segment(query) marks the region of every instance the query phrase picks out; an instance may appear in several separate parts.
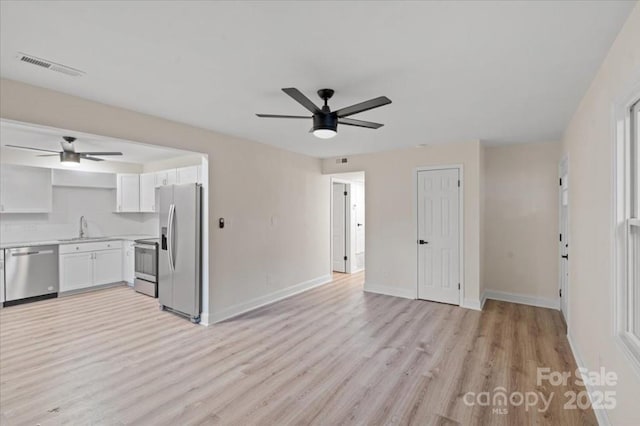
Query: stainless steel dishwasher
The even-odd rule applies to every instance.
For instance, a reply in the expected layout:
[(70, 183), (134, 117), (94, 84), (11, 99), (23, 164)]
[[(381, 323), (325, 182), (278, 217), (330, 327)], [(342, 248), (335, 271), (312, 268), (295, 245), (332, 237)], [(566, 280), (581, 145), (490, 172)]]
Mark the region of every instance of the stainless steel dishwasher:
[(53, 245), (12, 248), (5, 250), (5, 306), (19, 303), (26, 301), (56, 297), (59, 290), (58, 259), (58, 245)]

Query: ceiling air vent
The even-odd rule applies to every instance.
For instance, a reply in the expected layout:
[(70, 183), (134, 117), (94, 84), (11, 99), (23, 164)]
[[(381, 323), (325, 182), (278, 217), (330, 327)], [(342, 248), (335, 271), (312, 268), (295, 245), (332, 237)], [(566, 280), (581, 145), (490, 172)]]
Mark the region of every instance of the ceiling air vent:
[(19, 52), (17, 57), (20, 61), (64, 74), (75, 77), (82, 76), (86, 73), (82, 71), (65, 65), (60, 64), (30, 55)]

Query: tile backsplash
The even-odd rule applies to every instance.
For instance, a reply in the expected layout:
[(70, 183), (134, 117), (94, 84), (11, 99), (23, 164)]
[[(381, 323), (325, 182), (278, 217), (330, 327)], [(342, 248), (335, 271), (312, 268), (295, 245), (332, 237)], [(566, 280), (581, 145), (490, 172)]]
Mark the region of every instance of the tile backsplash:
[(146, 213), (115, 213), (116, 205), (116, 189), (68, 187), (62, 187), (54, 186), (52, 212), (44, 214), (32, 214), (20, 213), (0, 215), (0, 242), (42, 241), (76, 237), (79, 232), (79, 221), (81, 216), (85, 216), (87, 223), (88, 236), (93, 237), (129, 234), (141, 234), (156, 235), (158, 231), (158, 215)]

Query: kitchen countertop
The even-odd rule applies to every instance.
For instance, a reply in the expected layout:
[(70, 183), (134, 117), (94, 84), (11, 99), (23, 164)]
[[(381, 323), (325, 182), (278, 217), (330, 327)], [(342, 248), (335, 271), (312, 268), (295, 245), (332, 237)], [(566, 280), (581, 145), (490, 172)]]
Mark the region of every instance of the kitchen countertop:
[(6, 242), (0, 243), (0, 249), (14, 248), (19, 247), (30, 247), (48, 245), (76, 244), (81, 243), (122, 240), (127, 241), (133, 241), (139, 239), (157, 238), (156, 236), (140, 234), (129, 234), (123, 235), (97, 237), (90, 237), (86, 239), (76, 239), (72, 240), (66, 239), (54, 240), (19, 242)]

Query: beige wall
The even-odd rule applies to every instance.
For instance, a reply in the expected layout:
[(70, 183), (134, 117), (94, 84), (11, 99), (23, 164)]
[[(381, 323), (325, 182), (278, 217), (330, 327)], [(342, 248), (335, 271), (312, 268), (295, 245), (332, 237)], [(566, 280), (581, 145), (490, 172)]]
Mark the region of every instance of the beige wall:
[(640, 90), (640, 5), (636, 5), (566, 130), (563, 141), (564, 152), (568, 155), (569, 170), (570, 238), (569, 333), (579, 356), (591, 371), (603, 367), (618, 373), (617, 398), (617, 408), (607, 413), (612, 425), (640, 425), (640, 374), (632, 370), (628, 361), (614, 338), (614, 285), (612, 281), (612, 223), (614, 124), (612, 118), (612, 109), (617, 101), (631, 95), (632, 90)]
[[(209, 175), (209, 220), (210, 224), (209, 259), (209, 313), (214, 320), (268, 301), (271, 295), (283, 295), (293, 286), (326, 277), (329, 272), (329, 179), (321, 174), (321, 160), (288, 152), (261, 144), (98, 103), (2, 78), (0, 82), (0, 116), (4, 118), (204, 153), (208, 155)], [(227, 227), (221, 230), (217, 228), (218, 217), (226, 218)]]
[(415, 167), (462, 164), (464, 168), (464, 296), (465, 304), (479, 306), (480, 284), (479, 254), (480, 250), (480, 217), (478, 213), (480, 206), (479, 162), (480, 150), (479, 140), (472, 142), (415, 148), (387, 152), (348, 156), (348, 164), (336, 164), (335, 158), (323, 160), (323, 174), (359, 171), (364, 171), (366, 176), (365, 195), (366, 226), (365, 233), (366, 270), (365, 289), (406, 297), (416, 297), (417, 289), (416, 219), (415, 198)]
[(485, 195), (483, 280), (487, 291), (497, 291), (554, 300), (557, 304), (558, 290), (558, 167), (561, 145), (556, 142), (484, 147)]

